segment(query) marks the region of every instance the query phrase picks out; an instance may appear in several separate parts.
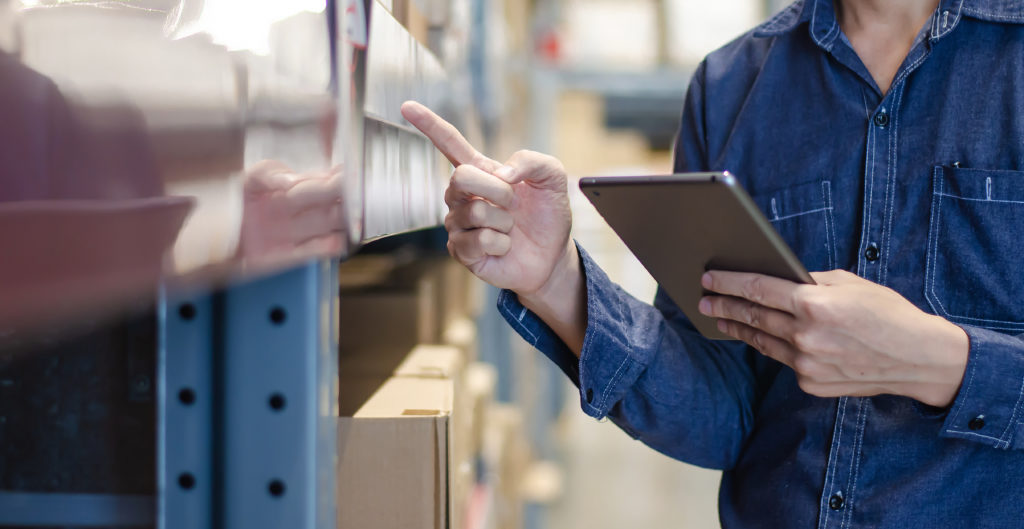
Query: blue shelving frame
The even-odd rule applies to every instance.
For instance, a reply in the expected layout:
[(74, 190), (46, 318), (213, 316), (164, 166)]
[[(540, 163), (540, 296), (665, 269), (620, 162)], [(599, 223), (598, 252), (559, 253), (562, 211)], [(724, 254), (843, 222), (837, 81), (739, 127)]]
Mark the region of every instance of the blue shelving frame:
[(266, 278), (235, 285), (219, 293), (167, 297), (161, 305), (162, 330), (159, 367), (159, 411), (157, 528), (163, 529), (322, 528), (335, 526), (336, 417), (337, 413), (337, 262), (312, 262)]

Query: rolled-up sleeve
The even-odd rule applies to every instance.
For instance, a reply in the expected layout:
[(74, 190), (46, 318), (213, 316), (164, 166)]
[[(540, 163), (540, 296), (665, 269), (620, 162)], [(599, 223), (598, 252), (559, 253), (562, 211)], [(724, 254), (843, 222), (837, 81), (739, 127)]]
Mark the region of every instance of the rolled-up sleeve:
[(946, 437), (966, 439), (1003, 449), (1024, 449), (1024, 335), (1015, 336), (973, 326), (962, 326), (968, 335), (970, 343), (967, 366), (961, 386), (942, 427), (941, 434)]
[(588, 325), (581, 354), (578, 359), (545, 323), (519, 303), (515, 293), (503, 291), (498, 300), (499, 311), (518, 333), (557, 364), (578, 385), (583, 412), (595, 418), (607, 417), (629, 434), (662, 453), (701, 466), (723, 469), (733, 466), (752, 426), (756, 384), (749, 351), (745, 345), (735, 342), (713, 342), (703, 338), (670, 299), (659, 291), (654, 307), (636, 299), (612, 282), (583, 249), (578, 249), (586, 276)]

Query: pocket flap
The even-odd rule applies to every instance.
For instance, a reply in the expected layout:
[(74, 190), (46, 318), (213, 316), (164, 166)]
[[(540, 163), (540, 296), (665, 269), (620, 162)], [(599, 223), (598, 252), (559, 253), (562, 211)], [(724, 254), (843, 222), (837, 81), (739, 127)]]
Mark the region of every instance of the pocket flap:
[(1007, 170), (993, 170), (944, 167), (935, 167), (935, 176), (936, 194), (949, 198), (969, 200), (1020, 203), (1024, 203), (1024, 172)]
[(835, 231), (830, 180), (820, 180), (812, 182), (799, 184), (773, 192), (761, 193), (752, 197), (755, 203), (762, 211), (773, 227), (794, 251), (809, 271), (831, 270), (836, 268)]
[(772, 192), (759, 194), (752, 197), (754, 201), (763, 212), (769, 221), (776, 222), (814, 213), (823, 212), (832, 208), (830, 194), (829, 181), (824, 180), (800, 184)]

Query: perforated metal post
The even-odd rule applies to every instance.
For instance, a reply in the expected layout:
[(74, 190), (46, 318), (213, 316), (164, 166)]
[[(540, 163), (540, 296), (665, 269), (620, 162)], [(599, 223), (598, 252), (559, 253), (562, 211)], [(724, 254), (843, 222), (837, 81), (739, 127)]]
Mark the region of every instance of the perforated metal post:
[(213, 471), (214, 367), (215, 306), (216, 296), (211, 293), (164, 301), (159, 309), (162, 325), (158, 369), (158, 510), (159, 528), (191, 527), (197, 529), (213, 528), (213, 492), (216, 488)]
[[(335, 496), (337, 389), (336, 264), (327, 261), (308, 264), (267, 278), (238, 285), (210, 297), (168, 303), (164, 363), (165, 402), (163, 407), (161, 528), (168, 529), (207, 527), (248, 529), (269, 528), (325, 528), (335, 526)], [(196, 387), (195, 400), (189, 405), (181, 400), (181, 390), (187, 387)], [(212, 406), (207, 410), (198, 390), (208, 383)], [(191, 320), (176, 322), (184, 307), (192, 305), (196, 311)], [(206, 321), (200, 313), (208, 305), (211, 319)], [(193, 475), (194, 481), (181, 483), (182, 475)]]

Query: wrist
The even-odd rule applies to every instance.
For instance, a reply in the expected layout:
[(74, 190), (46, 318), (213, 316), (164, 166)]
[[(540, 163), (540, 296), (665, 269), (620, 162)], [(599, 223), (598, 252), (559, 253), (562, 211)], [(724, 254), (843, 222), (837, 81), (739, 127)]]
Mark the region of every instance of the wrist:
[(574, 243), (570, 239), (563, 254), (557, 261), (548, 278), (541, 287), (531, 292), (515, 291), (521, 304), (550, 326), (572, 352), (580, 356), (587, 327), (587, 301), (586, 286), (579, 253)]
[(930, 316), (933, 324), (930, 329), (927, 342), (932, 350), (932, 360), (926, 369), (925, 383), (920, 386), (919, 394), (912, 397), (926, 404), (937, 407), (944, 408), (951, 405), (959, 391), (966, 368), (970, 346), (968, 336), (962, 328), (938, 316)]
[(583, 286), (580, 258), (574, 242), (570, 239), (552, 269), (548, 277), (540, 287), (531, 291), (515, 290), (519, 300), (525, 307), (538, 314), (554, 312), (560, 312), (556, 308), (566, 305), (569, 300), (567, 294)]

